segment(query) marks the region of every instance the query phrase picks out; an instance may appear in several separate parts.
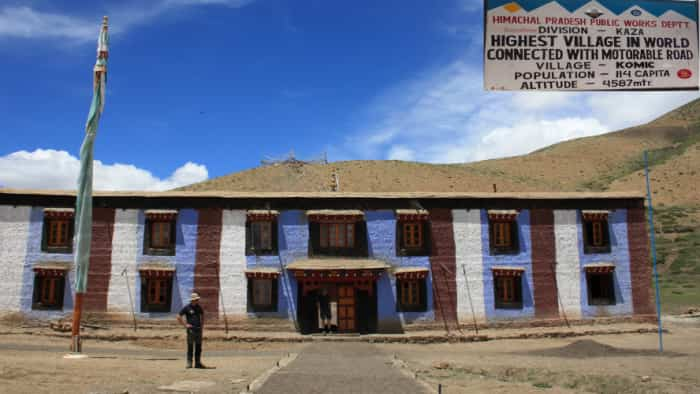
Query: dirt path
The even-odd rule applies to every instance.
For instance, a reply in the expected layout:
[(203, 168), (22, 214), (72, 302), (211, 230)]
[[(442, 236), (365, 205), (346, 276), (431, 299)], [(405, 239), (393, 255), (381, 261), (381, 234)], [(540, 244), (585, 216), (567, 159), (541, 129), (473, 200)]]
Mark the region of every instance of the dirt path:
[(287, 393), (380, 393), (384, 394), (425, 393), (421, 386), (392, 366), (390, 355), (367, 343), (315, 343), (304, 348), (295, 361), (271, 376), (257, 393), (264, 394)]

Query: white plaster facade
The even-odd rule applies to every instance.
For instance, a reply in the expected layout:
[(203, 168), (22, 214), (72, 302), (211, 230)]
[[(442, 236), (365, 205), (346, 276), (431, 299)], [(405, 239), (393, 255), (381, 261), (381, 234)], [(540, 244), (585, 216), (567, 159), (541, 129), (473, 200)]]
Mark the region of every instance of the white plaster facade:
[(577, 214), (577, 210), (555, 210), (554, 212), (556, 259), (556, 277), (557, 289), (560, 305), (560, 315), (562, 311), (566, 318), (574, 318), (576, 319), (581, 317), (581, 287), (580, 280), (581, 272), (578, 245)]
[(27, 253), (27, 245), (29, 234), (31, 208), (26, 206), (0, 206), (0, 220), (3, 224), (0, 228), (0, 279), (0, 310), (12, 310), (19, 311), (21, 306), (23, 275)]
[(220, 250), (220, 278), (222, 306), (227, 314), (242, 316), (246, 314), (247, 302), (247, 280), (245, 274), (246, 265), (245, 246), (245, 236), (246, 210), (223, 210)]
[[(132, 298), (131, 302), (136, 302), (136, 292), (141, 290), (136, 288), (137, 266), (138, 240), (138, 219), (139, 211), (131, 209), (127, 210), (117, 209), (115, 213), (115, 218), (112, 242), (111, 269), (111, 274), (108, 295), (108, 312), (131, 312), (129, 293), (128, 295), (128, 289), (130, 289)], [(121, 274), (126, 268), (126, 278)], [(138, 305), (134, 305), (135, 311), (139, 310)], [(127, 289), (127, 277), (130, 285)]]
[(475, 318), (479, 321), (486, 321), (483, 281), (483, 261), (481, 214), (480, 209), (470, 210), (452, 210), (456, 260), (457, 311), (458, 317), (461, 322), (471, 321)]

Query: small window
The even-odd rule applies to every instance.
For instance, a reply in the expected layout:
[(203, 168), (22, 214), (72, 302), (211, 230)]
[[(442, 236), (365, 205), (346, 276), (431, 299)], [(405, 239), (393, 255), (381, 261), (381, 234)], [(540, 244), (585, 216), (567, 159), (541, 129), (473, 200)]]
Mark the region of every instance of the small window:
[(165, 220), (147, 219), (145, 225), (145, 234), (144, 239), (145, 245), (144, 250), (144, 254), (151, 255), (175, 255), (175, 240), (176, 236), (175, 232), (176, 224), (175, 220)]
[(151, 276), (147, 275), (142, 275), (141, 308), (141, 312), (171, 312), (172, 276), (159, 276), (155, 275)]
[(522, 300), (522, 277), (518, 275), (513, 275), (503, 276), (494, 274), (495, 307), (498, 309), (520, 309), (523, 307)]
[(277, 287), (278, 278), (271, 279), (248, 279), (249, 309), (250, 312), (272, 312), (277, 311)]
[(45, 273), (41, 271), (37, 271), (35, 276), (32, 309), (47, 310), (63, 310), (63, 303), (65, 282), (64, 275), (54, 275)]
[(430, 238), (429, 237), (429, 225), (427, 220), (409, 221), (398, 220), (396, 229), (397, 233), (397, 256), (424, 256), (430, 254), (429, 249)]
[(246, 247), (247, 255), (273, 255), (277, 254), (277, 222), (274, 220), (254, 220), (246, 222)]
[(401, 279), (396, 281), (397, 291), (397, 299), (398, 301), (397, 310), (406, 312), (411, 311), (415, 312), (427, 310), (426, 299), (426, 288), (425, 279)]
[(614, 281), (612, 272), (608, 273), (586, 273), (588, 289), (588, 301), (589, 305), (614, 305), (615, 303)]
[(584, 227), (584, 253), (610, 253), (610, 248), (608, 224), (607, 219), (598, 219), (588, 220), (584, 219), (583, 223)]
[(44, 226), (42, 248), (43, 251), (51, 253), (72, 253), (73, 229), (73, 218), (50, 218), (48, 217), (44, 219)]
[(492, 220), (489, 222), (490, 230), (490, 247), (492, 254), (511, 254), (519, 252), (518, 241), (517, 222), (509, 220)]

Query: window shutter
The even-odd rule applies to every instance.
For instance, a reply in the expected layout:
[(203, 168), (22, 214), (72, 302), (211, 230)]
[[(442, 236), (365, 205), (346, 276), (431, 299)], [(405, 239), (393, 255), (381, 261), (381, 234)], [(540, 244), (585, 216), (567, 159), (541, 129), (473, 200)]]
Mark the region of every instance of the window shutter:
[(252, 235), (253, 227), (250, 221), (246, 221), (245, 226), (245, 243), (246, 241), (245, 247), (246, 255), (252, 255), (254, 254), (252, 249), (253, 247), (253, 233)]
[(46, 251), (48, 250), (48, 246), (49, 228), (50, 224), (48, 218), (45, 217), (43, 220), (42, 238), (41, 249), (42, 251)]
[(253, 303), (253, 282), (252, 284), (253, 279), (248, 279), (247, 282), (247, 312), (254, 312)]
[(274, 256), (279, 254), (278, 240), (279, 236), (279, 232), (280, 230), (278, 225), (278, 221), (276, 219), (271, 221), (271, 236), (272, 248), (271, 252)]
[(55, 302), (56, 300), (57, 309), (62, 310), (63, 308), (64, 303), (65, 283), (65, 276), (61, 276), (56, 279), (56, 289)]
[(403, 233), (403, 222), (402, 222), (398, 220), (397, 219), (395, 228), (396, 234), (395, 233), (396, 245), (396, 255), (399, 256), (404, 256), (405, 254), (404, 248)]
[(320, 226), (318, 222), (309, 222), (309, 240), (310, 238), (309, 247), (309, 255), (312, 256), (319, 253), (320, 247)]
[(141, 311), (144, 312), (149, 312), (147, 300), (148, 298), (148, 292), (147, 279), (142, 277), (140, 278), (141, 286)]
[(396, 283), (396, 310), (397, 312), (401, 312), (403, 310), (402, 299), (401, 280), (396, 280), (395, 285)]
[(355, 223), (355, 249), (357, 257), (368, 257), (367, 229), (365, 221), (359, 221)]
[(170, 242), (169, 247), (171, 247), (174, 251), (176, 246), (177, 226), (177, 221), (172, 219), (169, 223), (170, 231)]
[(424, 220), (422, 224), (423, 230), (423, 246), (424, 254), (427, 255), (431, 255), (431, 249), (432, 251), (431, 242), (430, 232), (431, 230), (430, 221), (428, 220)]
[(151, 244), (151, 238), (152, 224), (151, 220), (147, 219), (146, 218), (144, 225), (144, 239), (143, 254), (147, 254), (149, 248), (150, 250)]
[(426, 311), (427, 309), (427, 278), (426, 278), (419, 280), (420, 302), (420, 311)]
[(512, 249), (515, 253), (520, 251), (519, 238), (519, 228), (517, 220), (515, 220), (511, 222), (510, 223), (511, 239), (511, 243)]
[(270, 311), (276, 312), (278, 309), (278, 286), (279, 280), (278, 278), (276, 279), (272, 279), (271, 290), (272, 293), (271, 298), (272, 305), (271, 306)]
[(609, 228), (609, 222), (608, 220), (604, 220), (602, 221), (603, 241), (604, 246), (609, 252), (611, 246)]

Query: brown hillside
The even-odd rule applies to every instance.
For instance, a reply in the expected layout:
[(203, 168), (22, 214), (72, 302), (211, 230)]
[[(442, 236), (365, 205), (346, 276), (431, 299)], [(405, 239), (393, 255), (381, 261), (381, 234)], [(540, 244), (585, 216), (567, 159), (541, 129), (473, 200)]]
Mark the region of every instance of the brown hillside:
[(464, 164), (446, 165), (396, 161), (354, 161), (336, 162), (325, 165), (296, 163), (264, 166), (216, 178), (181, 188), (184, 190), (275, 191), (330, 191), (333, 171), (340, 176), (340, 191), (491, 191), (495, 182), (499, 191), (525, 191), (644, 190), (643, 177), (639, 176), (642, 165), (642, 152), (647, 149), (651, 152), (654, 187), (661, 202), (669, 204), (694, 204), (697, 199), (697, 185), (700, 181), (699, 167), (700, 131), (700, 100), (696, 100), (647, 124), (603, 135), (566, 141), (522, 156)]

